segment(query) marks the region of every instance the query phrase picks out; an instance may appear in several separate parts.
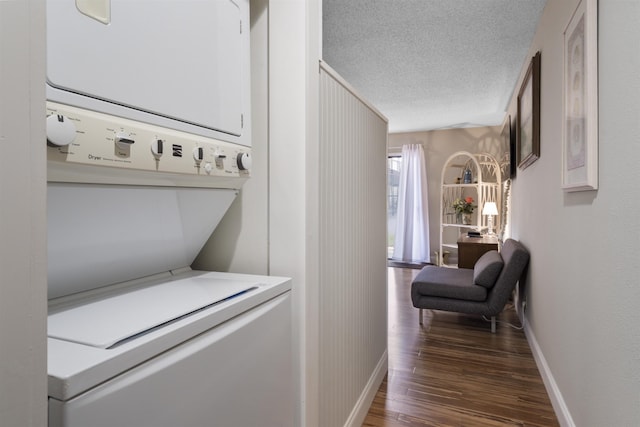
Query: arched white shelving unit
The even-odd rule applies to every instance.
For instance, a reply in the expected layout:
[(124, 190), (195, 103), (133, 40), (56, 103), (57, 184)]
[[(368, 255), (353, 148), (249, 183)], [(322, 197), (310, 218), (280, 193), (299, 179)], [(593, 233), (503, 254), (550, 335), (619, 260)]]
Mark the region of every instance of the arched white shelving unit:
[[(502, 175), (500, 165), (491, 155), (484, 153), (473, 154), (465, 151), (460, 151), (451, 155), (444, 165), (441, 176), (440, 234), (439, 257), (444, 266), (457, 267), (455, 263), (444, 263), (442, 260), (446, 251), (450, 253), (449, 260), (457, 258), (457, 241), (460, 236), (471, 230), (481, 232), (486, 232), (488, 228), (488, 218), (481, 214), (485, 202), (494, 202), (500, 210), (502, 193), (501, 188)], [(472, 219), (469, 225), (462, 224), (457, 218), (453, 205), (457, 198), (469, 197), (473, 197), (476, 208), (471, 215)], [(471, 183), (464, 183), (463, 174), (466, 169), (470, 169), (472, 176)], [(499, 234), (500, 219), (498, 215), (493, 217), (493, 222), (496, 234)]]

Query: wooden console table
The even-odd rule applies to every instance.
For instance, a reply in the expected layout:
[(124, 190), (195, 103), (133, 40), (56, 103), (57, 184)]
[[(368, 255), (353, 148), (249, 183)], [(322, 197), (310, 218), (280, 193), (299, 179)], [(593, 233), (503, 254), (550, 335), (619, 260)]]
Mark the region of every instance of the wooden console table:
[(498, 240), (496, 236), (490, 237), (485, 235), (481, 237), (469, 237), (465, 235), (459, 238), (457, 242), (458, 250), (458, 268), (466, 268), (473, 269), (476, 262), (484, 253), (493, 250), (498, 250)]

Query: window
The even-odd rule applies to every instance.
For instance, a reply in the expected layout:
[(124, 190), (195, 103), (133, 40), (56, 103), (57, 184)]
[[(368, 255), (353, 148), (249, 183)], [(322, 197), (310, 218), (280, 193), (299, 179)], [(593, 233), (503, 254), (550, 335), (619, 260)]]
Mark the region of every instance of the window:
[(388, 257), (391, 258), (393, 251), (395, 236), (397, 213), (398, 203), (399, 185), (400, 171), (402, 160), (401, 156), (392, 156), (388, 158), (388, 179), (387, 196), (388, 238)]

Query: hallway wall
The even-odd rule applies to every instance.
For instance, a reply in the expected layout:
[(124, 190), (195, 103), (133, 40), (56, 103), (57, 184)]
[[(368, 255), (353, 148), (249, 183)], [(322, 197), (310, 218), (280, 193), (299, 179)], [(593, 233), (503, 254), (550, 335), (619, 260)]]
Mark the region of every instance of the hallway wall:
[[(541, 158), (524, 170), (519, 170), (513, 185), (513, 235), (527, 246), (532, 255), (525, 291), (527, 332), (555, 400), (556, 411), (563, 424), (584, 427), (639, 425), (640, 417), (640, 322), (640, 293), (637, 237), (640, 233), (638, 186), (640, 174), (637, 164), (640, 154), (640, 50), (637, 42), (640, 38), (640, 0), (600, 0), (599, 8), (599, 190), (566, 194), (561, 188), (562, 102), (563, 68), (563, 31), (579, 1), (548, 0), (528, 58), (539, 50), (542, 56), (541, 101)], [(516, 102), (514, 94), (509, 110), (515, 116)]]

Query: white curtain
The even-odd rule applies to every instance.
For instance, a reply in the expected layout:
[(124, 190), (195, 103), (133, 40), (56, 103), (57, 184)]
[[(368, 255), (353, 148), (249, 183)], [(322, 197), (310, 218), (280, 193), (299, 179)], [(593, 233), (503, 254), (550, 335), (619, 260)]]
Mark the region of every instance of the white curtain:
[(429, 228), (426, 167), (423, 148), (421, 144), (412, 144), (402, 146), (402, 161), (400, 171), (400, 177), (396, 229), (394, 245), (393, 259), (408, 262), (430, 262)]

